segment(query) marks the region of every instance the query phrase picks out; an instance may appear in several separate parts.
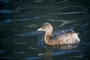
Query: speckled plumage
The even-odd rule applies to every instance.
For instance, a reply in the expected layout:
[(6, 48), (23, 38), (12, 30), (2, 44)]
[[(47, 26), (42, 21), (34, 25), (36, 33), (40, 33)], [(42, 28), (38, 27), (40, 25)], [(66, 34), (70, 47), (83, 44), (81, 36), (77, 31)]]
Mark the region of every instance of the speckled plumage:
[(76, 33), (72, 30), (61, 30), (59, 31), (53, 32), (52, 37), (55, 39), (64, 38), (62, 37), (67, 37), (69, 35), (67, 34)]

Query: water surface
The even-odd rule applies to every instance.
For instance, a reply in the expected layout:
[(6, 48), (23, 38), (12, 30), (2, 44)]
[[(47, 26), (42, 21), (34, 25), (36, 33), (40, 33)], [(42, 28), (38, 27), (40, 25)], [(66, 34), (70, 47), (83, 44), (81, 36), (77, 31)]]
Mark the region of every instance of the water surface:
[[(26, 1), (22, 0), (18, 1), (14, 0), (1, 0), (0, 3), (1, 3), (0, 6), (2, 6), (0, 10), (0, 60), (45, 60), (43, 59), (49, 60), (53, 59), (54, 60), (89, 60), (90, 54), (90, 37), (89, 39), (90, 30), (89, 25), (90, 27), (90, 0), (55, 0), (32, 0), (34, 1), (24, 0)], [(56, 46), (55, 45), (52, 49), (52, 46), (48, 46), (44, 44), (43, 37), (45, 32), (38, 32), (37, 30), (44, 22), (47, 22), (51, 23), (54, 29), (54, 31), (58, 31), (64, 29), (72, 29), (79, 33), (80, 40), (81, 40), (79, 44), (74, 45)], [(45, 49), (50, 48), (47, 50)], [(49, 53), (46, 53), (47, 52)]]

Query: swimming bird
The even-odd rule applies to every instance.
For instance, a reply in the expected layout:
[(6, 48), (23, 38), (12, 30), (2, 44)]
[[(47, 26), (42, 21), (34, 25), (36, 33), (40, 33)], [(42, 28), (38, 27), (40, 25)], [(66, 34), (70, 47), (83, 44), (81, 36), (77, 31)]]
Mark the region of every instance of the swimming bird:
[(56, 32), (53, 33), (53, 28), (51, 24), (47, 22), (46, 22), (36, 31), (45, 31), (44, 40), (45, 44), (50, 45), (57, 45), (70, 44), (74, 44), (80, 42), (80, 37), (79, 39), (78, 33), (77, 33), (72, 30), (63, 30)]

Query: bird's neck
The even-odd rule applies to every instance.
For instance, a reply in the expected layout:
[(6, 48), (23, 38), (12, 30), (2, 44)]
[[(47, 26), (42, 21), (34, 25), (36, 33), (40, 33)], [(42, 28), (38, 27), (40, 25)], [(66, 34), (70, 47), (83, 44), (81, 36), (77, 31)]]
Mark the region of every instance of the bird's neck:
[(46, 32), (44, 38), (45, 43), (48, 44), (50, 43), (52, 32)]

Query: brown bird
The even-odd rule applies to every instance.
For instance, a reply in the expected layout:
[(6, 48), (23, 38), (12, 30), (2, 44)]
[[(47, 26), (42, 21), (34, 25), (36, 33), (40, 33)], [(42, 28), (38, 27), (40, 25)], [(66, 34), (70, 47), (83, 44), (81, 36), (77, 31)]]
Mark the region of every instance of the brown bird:
[(80, 40), (78, 36), (78, 33), (76, 33), (72, 30), (63, 30), (53, 33), (51, 32), (53, 32), (53, 28), (51, 24), (46, 22), (47, 23), (45, 23), (36, 31), (45, 31), (45, 34), (44, 38), (45, 44), (52, 45), (57, 45), (70, 44), (74, 44), (80, 42)]

